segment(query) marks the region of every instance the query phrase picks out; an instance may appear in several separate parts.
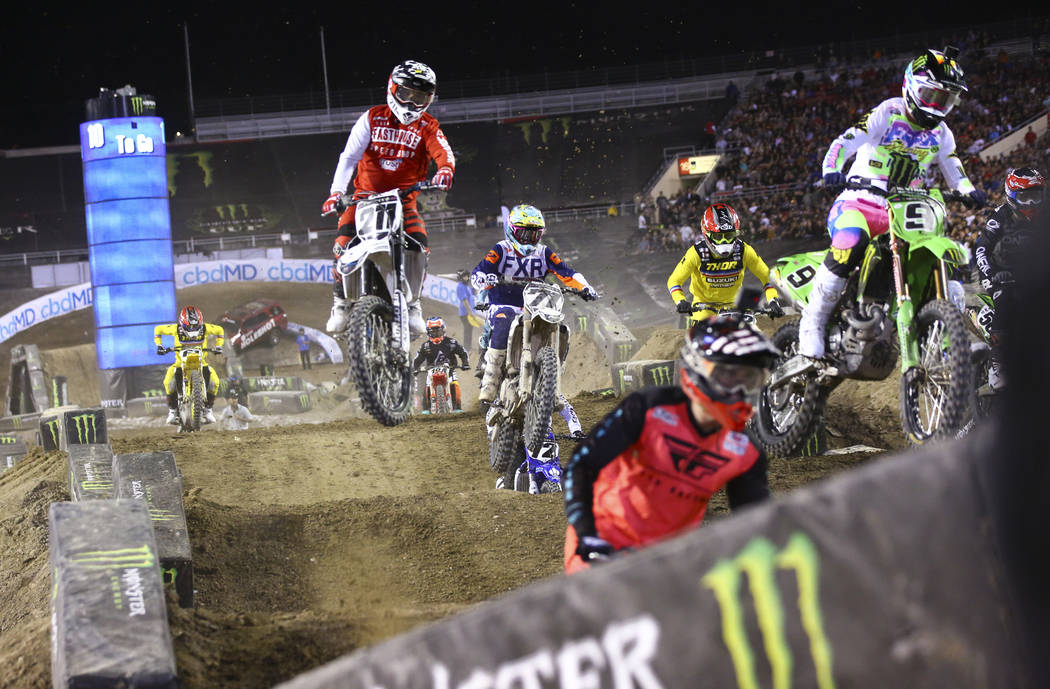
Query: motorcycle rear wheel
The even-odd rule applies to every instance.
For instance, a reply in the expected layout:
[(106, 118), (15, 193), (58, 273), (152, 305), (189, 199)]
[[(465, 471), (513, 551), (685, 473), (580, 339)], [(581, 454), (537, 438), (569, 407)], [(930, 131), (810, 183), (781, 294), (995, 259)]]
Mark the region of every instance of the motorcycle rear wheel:
[(525, 446), (533, 453), (539, 452), (550, 426), (557, 392), (557, 373), (558, 359), (552, 347), (548, 344), (538, 351), (534, 364), (535, 369), (533, 377), (531, 397), (525, 408), (524, 429)]
[(939, 438), (954, 437), (967, 422), (973, 394), (974, 377), (971, 362), (968, 331), (961, 313), (953, 304), (945, 300), (932, 300), (922, 307), (915, 320), (915, 330), (919, 348), (919, 365), (905, 372), (901, 379), (900, 398), (902, 427), (909, 442), (917, 446)]
[(392, 426), (401, 424), (408, 418), (411, 408), (411, 388), (412, 378), (407, 356), (399, 357), (404, 360), (399, 363), (391, 341), (391, 329), (394, 315), (391, 305), (381, 298), (369, 295), (358, 300), (352, 308), (347, 329), (347, 347), (351, 375), (359, 395), (362, 408), (383, 425)]
[[(756, 442), (770, 458), (785, 458), (799, 456), (802, 447), (814, 433), (818, 431), (829, 391), (821, 386), (809, 376), (801, 386), (793, 381), (771, 391), (766, 387), (761, 391), (755, 413), (750, 422)], [(773, 334), (772, 343), (783, 353), (774, 366), (774, 372), (797, 354), (799, 321), (793, 321), (782, 326)]]

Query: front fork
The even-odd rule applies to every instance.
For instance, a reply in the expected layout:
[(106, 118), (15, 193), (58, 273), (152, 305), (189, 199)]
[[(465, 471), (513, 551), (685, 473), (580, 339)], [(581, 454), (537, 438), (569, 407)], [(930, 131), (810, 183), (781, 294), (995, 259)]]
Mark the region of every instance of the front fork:
[[(893, 259), (893, 275), (897, 293), (897, 326), (900, 348), (902, 373), (920, 365), (919, 343), (915, 329), (915, 306), (910, 294), (909, 287), (904, 277), (899, 245), (895, 237), (891, 236), (890, 243)], [(935, 299), (947, 299), (948, 278), (947, 265), (943, 260), (938, 260), (933, 274), (935, 285)]]

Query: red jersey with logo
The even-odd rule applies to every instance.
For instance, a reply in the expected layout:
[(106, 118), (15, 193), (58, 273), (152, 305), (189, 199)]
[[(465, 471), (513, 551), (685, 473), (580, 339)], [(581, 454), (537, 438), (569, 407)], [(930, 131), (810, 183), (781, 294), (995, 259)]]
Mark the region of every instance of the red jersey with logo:
[(600, 422), (575, 450), (563, 477), (568, 525), (565, 552), (566, 571), (571, 572), (586, 566), (575, 552), (578, 536), (599, 536), (618, 549), (649, 545), (701, 524), (710, 497), (725, 485), (731, 509), (768, 497), (767, 459), (747, 434), (721, 428), (708, 434), (700, 431), (689, 409), (689, 400), (679, 387), (654, 387), (632, 394)]
[(411, 124), (404, 125), (395, 117), (386, 104), (373, 107), (361, 115), (352, 129), (334, 175), (331, 192), (346, 192), (352, 175), (356, 167), (354, 186), (357, 191), (382, 192), (397, 188), (406, 188), (426, 178), (430, 159), (434, 160), (437, 166), (455, 169), (455, 157), (436, 119), (427, 113)]

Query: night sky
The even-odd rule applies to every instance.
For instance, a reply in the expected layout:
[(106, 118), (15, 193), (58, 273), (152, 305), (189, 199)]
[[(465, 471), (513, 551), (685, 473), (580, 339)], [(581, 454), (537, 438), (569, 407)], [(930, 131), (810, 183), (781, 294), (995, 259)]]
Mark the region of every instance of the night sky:
[[(769, 12), (744, 3), (642, 3), (652, 9), (622, 10), (622, 3), (469, 3), (488, 8), (482, 12), (454, 3), (355, 2), (324, 8), (270, 10), (261, 2), (241, 11), (231, 3), (192, 11), (190, 3), (157, 3), (155, 10), (105, 12), (99, 3), (81, 3), (76, 9), (47, 10), (22, 1), (5, 10), (0, 41), (4, 94), (0, 104), (0, 149), (76, 144), (78, 122), (84, 118), (83, 102), (104, 87), (114, 89), (128, 83), (156, 97), (170, 136), (189, 122), (183, 24), (188, 24), (194, 97), (198, 101), (226, 96), (261, 96), (324, 91), (319, 28), (325, 26), (329, 86), (332, 90), (382, 86), (393, 66), (409, 56), (434, 66), (440, 82), (506, 74), (622, 66), (684, 57), (699, 57), (791, 47), (971, 24), (979, 19), (967, 16), (913, 17), (907, 27), (880, 20), (889, 3), (829, 3), (834, 9), (808, 2), (805, 17), (792, 14), (784, 4)], [(1012, 18), (999, 13), (996, 19), (1017, 18), (1032, 10), (1012, 9)]]

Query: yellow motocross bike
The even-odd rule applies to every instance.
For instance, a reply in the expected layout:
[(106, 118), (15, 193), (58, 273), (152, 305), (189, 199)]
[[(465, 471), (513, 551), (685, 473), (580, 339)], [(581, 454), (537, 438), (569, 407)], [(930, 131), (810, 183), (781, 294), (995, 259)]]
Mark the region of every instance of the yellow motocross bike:
[[(222, 349), (214, 349), (201, 346), (184, 346), (179, 351), (176, 361), (179, 367), (175, 375), (175, 381), (180, 432), (188, 432), (200, 430), (207, 397), (207, 383), (204, 370), (204, 352), (222, 354)], [(166, 354), (176, 350), (169, 347), (159, 351)]]

